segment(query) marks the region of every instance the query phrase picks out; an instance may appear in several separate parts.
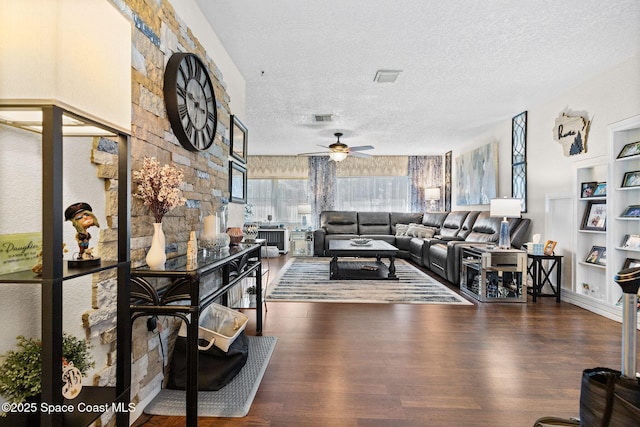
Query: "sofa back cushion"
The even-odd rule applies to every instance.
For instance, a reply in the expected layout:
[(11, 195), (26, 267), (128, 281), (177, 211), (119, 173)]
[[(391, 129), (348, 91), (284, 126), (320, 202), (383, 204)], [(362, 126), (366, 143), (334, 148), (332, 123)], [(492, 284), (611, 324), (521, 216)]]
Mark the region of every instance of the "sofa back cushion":
[(327, 234), (358, 234), (357, 212), (353, 211), (323, 211), (320, 216), (320, 226), (326, 229)]
[(466, 239), (472, 230), (474, 224), (477, 218), (481, 211), (470, 211), (466, 217), (462, 226), (457, 235), (459, 238)]
[(443, 226), (444, 221), (448, 215), (448, 212), (427, 212), (423, 216), (422, 224), (427, 226), (436, 228), (438, 230)]
[(465, 240), (471, 242), (497, 242), (499, 238), (499, 234), (501, 218), (495, 217), (490, 217), (489, 211), (481, 211), (479, 214), (474, 223), (471, 231), (468, 235)]
[(387, 212), (358, 212), (357, 216), (358, 218), (358, 231), (360, 235), (390, 235), (391, 231), (390, 214)]
[(453, 237), (457, 236), (469, 212), (467, 211), (456, 211), (454, 212), (450, 212), (445, 219), (442, 226), (439, 231), (439, 235), (446, 237)]
[(398, 234), (396, 227), (397, 224), (421, 223), (423, 218), (423, 214), (421, 213), (391, 212), (390, 216), (391, 226), (391, 234)]

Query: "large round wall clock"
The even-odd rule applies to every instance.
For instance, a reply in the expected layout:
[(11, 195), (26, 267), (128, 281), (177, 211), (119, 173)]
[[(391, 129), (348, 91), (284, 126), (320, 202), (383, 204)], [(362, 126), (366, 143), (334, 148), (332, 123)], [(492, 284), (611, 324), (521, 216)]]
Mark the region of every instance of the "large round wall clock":
[(217, 116), (215, 95), (212, 83), (205, 65), (196, 55), (189, 53), (175, 53), (170, 58), (165, 69), (164, 82), (164, 96), (167, 113), (172, 129), (180, 143), (187, 149), (191, 151), (197, 151), (206, 150), (213, 144), (217, 126)]

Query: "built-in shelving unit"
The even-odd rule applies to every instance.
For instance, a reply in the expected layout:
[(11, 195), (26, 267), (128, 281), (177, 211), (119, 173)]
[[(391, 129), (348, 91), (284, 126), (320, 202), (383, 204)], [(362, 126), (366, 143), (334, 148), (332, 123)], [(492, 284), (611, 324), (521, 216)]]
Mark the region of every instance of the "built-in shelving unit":
[[(42, 206), (41, 234), (42, 238), (42, 273), (39, 275), (30, 270), (16, 271), (0, 275), (0, 286), (23, 284), (22, 292), (33, 292), (33, 286), (38, 286), (41, 297), (42, 385), (41, 402), (51, 405), (72, 405), (76, 410), (71, 412), (62, 410), (39, 414), (39, 425), (85, 426), (91, 424), (103, 412), (85, 412), (76, 407), (79, 402), (104, 407), (113, 403), (127, 407), (130, 397), (130, 348), (129, 284), (130, 272), (130, 220), (129, 135), (121, 130), (114, 128), (69, 107), (57, 105), (13, 105), (1, 104), (0, 109), (1, 125), (20, 129), (24, 132), (40, 135), (41, 141), (42, 193), (38, 194), (26, 194), (20, 183), (16, 182), (15, 191), (28, 207), (31, 203)], [(97, 265), (83, 268), (68, 268), (61, 252), (63, 245), (63, 227), (65, 227), (63, 197), (66, 186), (63, 169), (72, 170), (74, 165), (63, 165), (63, 151), (74, 149), (75, 144), (87, 142), (87, 137), (79, 141), (78, 137), (104, 136), (117, 144), (117, 187), (117, 260), (103, 261)], [(104, 386), (84, 386), (79, 396), (72, 400), (65, 399), (62, 394), (62, 353), (63, 317), (65, 309), (64, 288), (74, 279), (93, 275), (94, 273), (111, 274), (116, 277), (117, 287), (116, 305), (117, 309), (117, 349), (115, 385)], [(36, 425), (38, 421), (33, 419), (25, 420), (13, 413), (2, 420), (10, 425)], [(116, 414), (117, 425), (128, 425), (129, 413), (125, 410)], [(86, 176), (75, 176), (74, 179), (83, 180)], [(13, 307), (17, 310), (24, 310), (30, 307)]]
[[(640, 115), (609, 125), (609, 146), (608, 155), (576, 163), (574, 185), (576, 194), (575, 219), (575, 251), (572, 287), (562, 298), (578, 305), (613, 319), (621, 320), (621, 309), (619, 302), (622, 292), (614, 280), (616, 273), (625, 267), (627, 260), (640, 260), (640, 249), (622, 247), (622, 242), (626, 235), (640, 235), (640, 218), (621, 217), (622, 213), (630, 206), (640, 204), (640, 187), (623, 187), (623, 179), (627, 172), (640, 171), (640, 155), (619, 158), (620, 152), (626, 145), (640, 140)], [(585, 230), (582, 226), (585, 213), (591, 203), (606, 203), (606, 230)], [(587, 182), (606, 182), (607, 188), (606, 195), (597, 197), (582, 197), (581, 184)], [(604, 255), (599, 263), (587, 262), (587, 258), (594, 246), (604, 248)]]

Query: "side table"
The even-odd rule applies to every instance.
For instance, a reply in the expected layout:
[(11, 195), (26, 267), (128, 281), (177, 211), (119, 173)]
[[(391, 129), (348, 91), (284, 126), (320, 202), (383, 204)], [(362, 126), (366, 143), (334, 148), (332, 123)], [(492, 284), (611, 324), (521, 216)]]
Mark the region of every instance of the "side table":
[[(528, 274), (532, 277), (533, 283), (531, 290), (533, 302), (537, 302), (537, 297), (551, 297), (555, 296), (558, 304), (561, 300), (561, 292), (562, 284), (561, 280), (562, 266), (562, 255), (536, 255), (527, 253), (527, 258), (532, 261), (528, 266)], [(554, 286), (550, 280), (551, 274), (555, 270), (556, 274), (556, 285)], [(549, 285), (553, 293), (541, 293), (542, 290), (545, 285)], [(547, 266), (544, 265), (544, 260), (549, 261)]]

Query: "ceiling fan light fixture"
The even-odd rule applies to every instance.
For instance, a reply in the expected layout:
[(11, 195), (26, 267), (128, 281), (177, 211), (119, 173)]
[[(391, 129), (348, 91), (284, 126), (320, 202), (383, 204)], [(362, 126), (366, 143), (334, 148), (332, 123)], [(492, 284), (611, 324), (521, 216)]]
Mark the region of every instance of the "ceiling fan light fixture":
[(342, 161), (347, 158), (348, 153), (346, 152), (331, 152), (329, 155), (330, 159), (335, 161), (338, 162)]
[(375, 75), (374, 82), (381, 83), (394, 83), (398, 77), (402, 70), (378, 70)]

